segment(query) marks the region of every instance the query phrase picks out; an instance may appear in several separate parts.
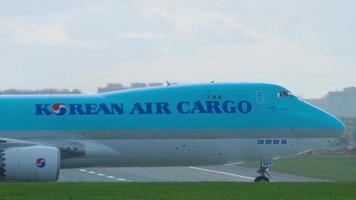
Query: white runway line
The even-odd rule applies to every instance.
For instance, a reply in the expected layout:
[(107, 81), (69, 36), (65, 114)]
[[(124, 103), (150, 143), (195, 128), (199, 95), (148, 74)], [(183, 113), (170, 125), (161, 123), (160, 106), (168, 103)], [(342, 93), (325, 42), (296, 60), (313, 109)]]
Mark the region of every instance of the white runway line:
[(130, 182), (132, 181), (127, 179), (121, 178), (117, 178), (114, 176), (110, 176), (100, 173), (95, 172), (93, 171), (89, 171), (85, 169), (80, 169), (78, 170), (84, 173), (87, 173), (92, 175), (96, 175), (102, 177), (109, 178), (107, 179), (112, 179), (112, 180), (114, 179), (118, 181), (125, 181)]
[(246, 179), (250, 180), (254, 180), (255, 178), (247, 176), (245, 176), (237, 174), (226, 172), (221, 171), (213, 170), (197, 167), (188, 167), (191, 169), (202, 171), (210, 173), (221, 174), (225, 175), (230, 176)]

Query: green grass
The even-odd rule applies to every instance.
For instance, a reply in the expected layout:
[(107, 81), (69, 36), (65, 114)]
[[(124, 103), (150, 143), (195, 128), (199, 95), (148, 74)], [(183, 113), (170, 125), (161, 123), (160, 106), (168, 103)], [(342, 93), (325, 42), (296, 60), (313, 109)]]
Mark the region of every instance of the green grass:
[[(356, 156), (338, 156), (340, 155), (333, 156), (313, 155), (311, 156), (299, 156), (291, 158), (283, 159), (275, 161), (273, 166), (269, 170), (274, 171), (297, 175), (335, 181), (356, 181)], [(256, 168), (259, 164), (256, 162), (250, 162), (242, 165), (244, 166)]]
[(341, 182), (333, 183), (234, 183), (230, 182), (210, 183), (205, 182), (201, 183), (30, 183), (0, 184), (0, 200), (22, 199), (27, 200), (54, 200), (58, 199), (63, 200), (89, 200), (120, 199), (124, 200), (131, 199), (145, 199), (160, 200), (164, 199), (171, 200), (216, 200), (232, 199), (247, 200), (263, 200), (267, 199), (280, 200), (301, 200), (305, 199), (328, 200), (352, 200), (356, 199), (356, 183), (345, 183)]

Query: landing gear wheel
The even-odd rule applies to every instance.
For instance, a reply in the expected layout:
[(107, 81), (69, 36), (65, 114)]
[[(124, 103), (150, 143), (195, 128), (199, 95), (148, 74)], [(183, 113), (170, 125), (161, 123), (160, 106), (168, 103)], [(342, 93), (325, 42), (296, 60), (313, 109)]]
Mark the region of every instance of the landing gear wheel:
[(255, 178), (254, 182), (270, 182), (270, 179), (271, 177), (269, 173), (268, 167), (271, 166), (272, 166), (272, 160), (267, 160), (265, 161), (261, 161), (260, 164), (260, 168), (256, 171), (261, 175), (256, 178)]
[(270, 182), (269, 178), (268, 178), (264, 176), (257, 176), (259, 177), (255, 178), (254, 182)]

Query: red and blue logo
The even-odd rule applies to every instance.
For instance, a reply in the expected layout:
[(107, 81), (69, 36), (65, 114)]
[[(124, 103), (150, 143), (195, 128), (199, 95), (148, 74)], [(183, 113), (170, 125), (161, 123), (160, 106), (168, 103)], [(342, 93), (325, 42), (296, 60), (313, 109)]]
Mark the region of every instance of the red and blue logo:
[(51, 108), (52, 108), (52, 112), (56, 115), (60, 115), (59, 116), (66, 114), (68, 109), (67, 105), (62, 103), (57, 103), (53, 104)]
[(46, 160), (42, 158), (40, 158), (36, 160), (36, 166), (39, 168), (44, 168), (46, 165)]

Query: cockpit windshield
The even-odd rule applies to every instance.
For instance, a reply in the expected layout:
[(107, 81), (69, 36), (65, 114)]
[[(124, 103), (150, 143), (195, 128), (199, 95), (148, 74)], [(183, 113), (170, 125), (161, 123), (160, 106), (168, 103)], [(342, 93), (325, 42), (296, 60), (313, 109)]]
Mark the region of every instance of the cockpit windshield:
[(288, 97), (295, 97), (295, 96), (292, 92), (288, 91), (281, 91), (277, 93), (277, 97), (279, 98)]

